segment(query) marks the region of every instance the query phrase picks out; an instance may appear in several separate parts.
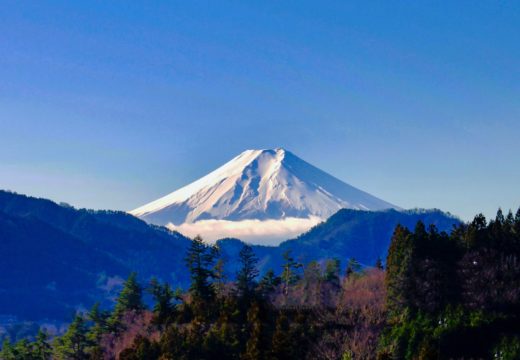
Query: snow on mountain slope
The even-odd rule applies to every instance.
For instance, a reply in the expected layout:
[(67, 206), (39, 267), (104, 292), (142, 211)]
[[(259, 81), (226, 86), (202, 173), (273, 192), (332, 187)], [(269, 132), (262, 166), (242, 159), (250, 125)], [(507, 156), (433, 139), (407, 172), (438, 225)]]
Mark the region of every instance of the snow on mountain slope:
[(380, 210), (397, 207), (349, 185), (324, 172), (283, 149), (272, 150), (247, 150), (219, 168), (198, 180), (172, 193), (132, 211), (130, 213), (148, 222), (160, 225), (167, 225), (188, 235), (201, 233), (211, 240), (226, 236), (240, 237), (245, 240), (252, 239), (256, 242), (261, 241), (264, 236), (270, 239), (296, 235), (330, 216), (342, 208), (365, 210)]

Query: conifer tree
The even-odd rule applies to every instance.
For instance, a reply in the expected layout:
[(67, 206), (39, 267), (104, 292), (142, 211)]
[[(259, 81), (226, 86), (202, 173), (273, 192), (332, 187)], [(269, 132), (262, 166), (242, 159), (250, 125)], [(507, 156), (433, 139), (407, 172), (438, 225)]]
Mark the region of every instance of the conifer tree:
[(330, 259), (326, 261), (325, 266), (325, 273), (324, 277), (326, 281), (332, 283), (336, 285), (339, 285), (339, 280), (341, 264), (339, 259)]
[(88, 336), (91, 341), (98, 342), (103, 334), (108, 330), (108, 320), (110, 316), (109, 312), (101, 310), (99, 302), (96, 302), (88, 314), (88, 318), (93, 324), (89, 331)]
[(237, 274), (237, 289), (239, 297), (247, 302), (252, 299), (256, 285), (256, 279), (258, 275), (258, 271), (256, 267), (258, 259), (254, 253), (252, 248), (248, 245), (244, 245), (239, 254), (239, 258), (241, 265), (241, 267)]
[(397, 314), (405, 308), (410, 305), (409, 300), (410, 299), (412, 268), (412, 241), (410, 231), (404, 227), (398, 225), (395, 230), (391, 240), (386, 263), (387, 269), (385, 280), (387, 291), (387, 301), (390, 314)]
[(300, 277), (297, 272), (297, 269), (301, 268), (303, 264), (297, 263), (291, 255), (291, 251), (287, 249), (287, 251), (283, 253), (283, 257), (284, 261), (282, 274), (281, 277), (283, 285), (283, 289), (284, 295), (288, 295), (289, 290), (290, 286), (294, 284), (298, 281)]
[(361, 269), (361, 264), (354, 258), (350, 258), (347, 263), (346, 272), (346, 274), (347, 278), (351, 276), (353, 274), (358, 273)]
[(2, 347), (0, 353), (0, 359), (5, 360), (16, 360), (16, 354), (13, 346), (10, 341), (10, 340), (7, 336), (2, 343)]
[(88, 330), (84, 318), (79, 314), (75, 316), (73, 321), (64, 335), (56, 339), (54, 345), (54, 358), (62, 360), (79, 360), (88, 359), (89, 357), (87, 350), (91, 343), (87, 337), (87, 332)]
[(162, 325), (166, 323), (168, 319), (172, 314), (175, 306), (173, 302), (174, 300), (175, 294), (168, 283), (160, 284), (156, 278), (151, 278), (150, 285), (148, 290), (154, 299), (155, 303), (153, 309), (156, 323)]
[(33, 350), (33, 358), (36, 360), (46, 360), (51, 359), (52, 353), (52, 348), (48, 341), (48, 336), (46, 332), (40, 329), (37, 334), (36, 339), (34, 343)]
[(213, 287), (211, 285), (211, 280), (215, 279), (214, 264), (215, 260), (218, 254), (218, 248), (207, 246), (199, 235), (192, 240), (185, 260), (190, 272), (191, 282), (189, 291), (195, 301), (210, 301), (214, 298), (215, 294)]
[(379, 270), (384, 270), (384, 268), (381, 257), (378, 257), (375, 264), (375, 268)]
[(123, 285), (123, 288), (118, 297), (112, 314), (108, 322), (113, 331), (118, 331), (120, 327), (120, 320), (124, 314), (130, 311), (139, 312), (145, 308), (142, 298), (142, 294), (143, 290), (137, 280), (137, 274), (133, 271)]
[(293, 343), (289, 320), (285, 314), (281, 313), (276, 319), (275, 331), (272, 336), (272, 339), (270, 349), (269, 359), (275, 360), (290, 359), (294, 359), (294, 347), (299, 345)]
[(214, 267), (214, 280), (213, 285), (214, 291), (216, 295), (218, 298), (222, 298), (224, 295), (224, 293), (226, 285), (226, 280), (227, 280), (224, 267), (225, 267), (224, 259), (220, 258), (219, 258), (216, 263)]
[(281, 278), (275, 275), (273, 270), (269, 269), (264, 275), (261, 279), (258, 284), (258, 290), (260, 295), (265, 298), (266, 297), (275, 290), (277, 286), (281, 285)]
[(258, 360), (262, 359), (262, 324), (260, 316), (260, 307), (258, 303), (254, 302), (249, 309), (247, 314), (248, 334), (245, 351), (242, 355), (240, 359), (247, 360)]

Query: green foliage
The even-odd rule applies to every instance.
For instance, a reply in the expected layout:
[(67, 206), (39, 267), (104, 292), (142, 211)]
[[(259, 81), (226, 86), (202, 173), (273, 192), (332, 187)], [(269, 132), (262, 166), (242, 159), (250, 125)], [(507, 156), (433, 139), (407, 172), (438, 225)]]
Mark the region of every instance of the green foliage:
[(175, 308), (174, 302), (176, 295), (168, 283), (161, 284), (156, 278), (152, 278), (149, 286), (148, 291), (152, 296), (154, 300), (153, 313), (154, 311), (154, 322), (160, 325), (167, 324), (173, 315)]
[(56, 339), (54, 343), (54, 358), (62, 360), (70, 359), (77, 360), (89, 359), (87, 351), (92, 342), (88, 340), (87, 334), (88, 330), (87, 325), (83, 317), (79, 314), (75, 316), (73, 321), (64, 335)]
[(154, 360), (159, 358), (161, 350), (158, 344), (143, 336), (137, 335), (133, 342), (132, 347), (123, 350), (119, 356), (119, 360)]
[(112, 331), (117, 331), (121, 330), (121, 319), (124, 314), (130, 311), (138, 312), (143, 310), (145, 308), (142, 299), (142, 294), (143, 290), (137, 279), (137, 274), (133, 271), (123, 285), (123, 287), (117, 299), (113, 312), (107, 322)]
[(346, 272), (346, 276), (349, 277), (352, 275), (354, 275), (360, 272), (362, 267), (360, 263), (354, 258), (350, 258), (347, 263)]
[(495, 358), (502, 359), (517, 358), (520, 338), (520, 288), (518, 281), (520, 277), (520, 217), (509, 212), (506, 216), (499, 210), (495, 219), (488, 223), (482, 215), (477, 215), (472, 222), (454, 229), (451, 235), (440, 233), (432, 225), (428, 230), (419, 222), (413, 232), (398, 226), (394, 232), (387, 259), (386, 285), (390, 327), (385, 331), (380, 343), (380, 354), (390, 354), (393, 358), (406, 359), (467, 358)]
[(339, 259), (328, 259), (325, 263), (325, 267), (324, 280), (339, 285), (340, 275), (341, 264)]
[(223, 265), (216, 248), (205, 244), (199, 236), (193, 241), (185, 259), (192, 281), (188, 293), (173, 292), (168, 284), (152, 279), (147, 290), (154, 300), (152, 312), (145, 309), (142, 298), (142, 289), (134, 272), (126, 281), (112, 312), (103, 311), (97, 303), (85, 318), (78, 314), (64, 335), (56, 338), (50, 347), (45, 332), (40, 332), (34, 341), (22, 340), (15, 343), (5, 340), (0, 355), (0, 359), (91, 359), (114, 358), (119, 350), (120, 359), (292, 359), (318, 358), (343, 359), (448, 359), (474, 358), (519, 359), (520, 353), (520, 209), (515, 216), (510, 212), (506, 216), (499, 210), (495, 219), (488, 222), (480, 214), (470, 224), (459, 226), (449, 235), (419, 222), (413, 232), (399, 225), (394, 231), (386, 263), (386, 274), (382, 271), (382, 261), (373, 269), (365, 269), (354, 259), (348, 260), (346, 281), (340, 277), (340, 262), (334, 259), (321, 263), (312, 260), (304, 269), (287, 251), (284, 255), (284, 263), (280, 277), (270, 270), (258, 281), (257, 259), (249, 245), (243, 248), (239, 255), (242, 267), (238, 270), (236, 283), (224, 283)]
[(218, 248), (214, 246), (210, 246), (204, 243), (203, 239), (199, 235), (192, 240), (185, 260), (191, 277), (190, 292), (191, 296), (197, 301), (202, 302), (208, 302), (213, 300), (215, 296), (214, 288), (211, 285), (211, 281), (216, 278), (214, 266), (215, 260), (218, 254)]

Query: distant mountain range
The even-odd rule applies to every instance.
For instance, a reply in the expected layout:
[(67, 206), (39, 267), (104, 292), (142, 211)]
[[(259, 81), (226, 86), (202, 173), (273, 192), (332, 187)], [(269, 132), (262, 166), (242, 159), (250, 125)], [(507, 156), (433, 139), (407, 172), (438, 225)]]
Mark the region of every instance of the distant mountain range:
[[(0, 289), (0, 319), (14, 315), (20, 320), (50, 320), (67, 321), (75, 310), (89, 308), (95, 301), (102, 301), (106, 307), (110, 304), (122, 281), (132, 271), (137, 271), (142, 282), (153, 276), (171, 283), (174, 287), (188, 285), (188, 276), (183, 259), (190, 240), (185, 236), (165, 228), (147, 224), (135, 217), (123, 212), (85, 210), (62, 206), (48, 200), (29, 197), (0, 190)], [(418, 220), (437, 225), (440, 230), (450, 230), (460, 220), (439, 210), (423, 211), (397, 211), (393, 210), (371, 211), (343, 209), (305, 233), (291, 240), (285, 241), (278, 246), (252, 246), (260, 260), (259, 265), (261, 273), (272, 267), (279, 274), (282, 261), (282, 253), (290, 248), (294, 257), (303, 263), (330, 258), (339, 258), (345, 265), (347, 258), (354, 257), (367, 266), (374, 264), (377, 258), (385, 256), (393, 230), (398, 223), (413, 228)], [(239, 240), (227, 239), (218, 242), (228, 275), (232, 279), (238, 266), (237, 255), (244, 244)]]
[(300, 234), (342, 209), (370, 210), (399, 209), (398, 207), (345, 183), (304, 161), (285, 149), (278, 148), (270, 150), (247, 150), (212, 172), (198, 180), (172, 193), (129, 212), (150, 223), (169, 227), (190, 236), (200, 234), (209, 241), (231, 236), (257, 244), (277, 244), (283, 240)]

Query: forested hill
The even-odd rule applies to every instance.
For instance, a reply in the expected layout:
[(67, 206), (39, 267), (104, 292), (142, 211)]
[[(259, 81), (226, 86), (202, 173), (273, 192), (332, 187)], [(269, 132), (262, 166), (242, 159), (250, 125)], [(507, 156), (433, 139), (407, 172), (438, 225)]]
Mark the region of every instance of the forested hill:
[(179, 234), (156, 227), (151, 227), (144, 222), (123, 212), (82, 210), (56, 204), (51, 201), (0, 191), (0, 247), (2, 275), (0, 279), (0, 306), (1, 316), (14, 315), (20, 320), (64, 320), (69, 318), (71, 313), (82, 307), (90, 307), (94, 301), (109, 301), (131, 271), (138, 271), (143, 280), (155, 276), (176, 286), (186, 284), (188, 280), (185, 271), (176, 271), (175, 264), (182, 266), (184, 255), (190, 240)]
[[(253, 246), (255, 253), (259, 258), (259, 268), (262, 273), (270, 269), (280, 269), (283, 263), (282, 254), (286, 251), (290, 250), (294, 258), (306, 264), (312, 261), (334, 258), (340, 259), (344, 270), (348, 258), (354, 258), (365, 266), (371, 266), (379, 259), (385, 259), (393, 231), (398, 224), (412, 228), (419, 221), (429, 225), (434, 225), (441, 231), (450, 232), (454, 226), (461, 224), (460, 219), (439, 210), (418, 210), (398, 211), (394, 210), (376, 211), (365, 211), (346, 209), (342, 209), (332, 216), (326, 221), (316, 226), (307, 232), (294, 239), (283, 242), (277, 247)], [(237, 270), (238, 264), (234, 261), (243, 244), (238, 239), (226, 239), (218, 242), (224, 258), (228, 260), (228, 270), (230, 275)]]
[[(137, 272), (140, 281), (146, 282), (153, 276), (176, 287), (186, 288), (190, 282), (185, 267), (185, 253), (190, 242), (188, 238), (160, 227), (152, 226), (124, 212), (75, 209), (66, 205), (59, 205), (51, 201), (0, 191), (0, 252), (4, 260), (0, 266), (4, 276), (0, 278), (0, 290), (5, 296), (0, 297), (0, 316), (15, 316), (20, 320), (68, 320), (70, 313), (78, 309), (88, 308), (96, 301), (101, 301), (102, 305), (111, 306), (114, 293), (119, 290), (123, 280), (133, 271)], [(276, 274), (282, 270), (284, 252), (291, 249), (293, 258), (305, 265), (314, 260), (323, 262), (327, 259), (337, 258), (344, 269), (349, 258), (355, 258), (364, 265), (372, 266), (379, 257), (384, 259), (393, 230), (397, 224), (412, 226), (420, 219), (427, 224), (435, 224), (441, 230), (450, 230), (453, 224), (459, 224), (458, 220), (440, 211), (420, 211), (398, 212), (393, 210), (377, 212), (349, 210), (341, 210), (327, 221), (317, 226), (296, 239), (286, 241), (277, 247), (253, 246), (253, 251), (259, 259), (258, 267), (261, 275), (272, 269)], [(225, 264), (223, 271), (229, 280), (233, 280), (240, 265), (236, 257), (244, 244), (239, 240), (224, 240), (219, 242), (220, 256)]]
[[(520, 209), (515, 215), (499, 212), (494, 220), (488, 221), (480, 214), (471, 223), (459, 225), (449, 234), (419, 221), (412, 229), (398, 225), (393, 231), (385, 269), (379, 261), (373, 268), (364, 268), (354, 259), (348, 260), (346, 272), (341, 271), (340, 264), (335, 258), (322, 262), (312, 261), (304, 265), (285, 251), (281, 271), (258, 276), (259, 260), (250, 246), (243, 245), (234, 260), (239, 264), (234, 282), (222, 276), (223, 265), (217, 247), (206, 244), (199, 236), (192, 241), (185, 255), (190, 284), (186, 291), (173, 291), (169, 284), (155, 280), (142, 284), (133, 273), (126, 280), (113, 308), (104, 309), (96, 305), (89, 312), (78, 312), (65, 334), (51, 339), (44, 328), (35, 339), (3, 343), (0, 359), (109, 359), (132, 360), (179, 359), (293, 360), (300, 359), (335, 359), (386, 360), (489, 359), (516, 360), (520, 357)], [(152, 295), (153, 305), (148, 308), (142, 299), (145, 293)]]

